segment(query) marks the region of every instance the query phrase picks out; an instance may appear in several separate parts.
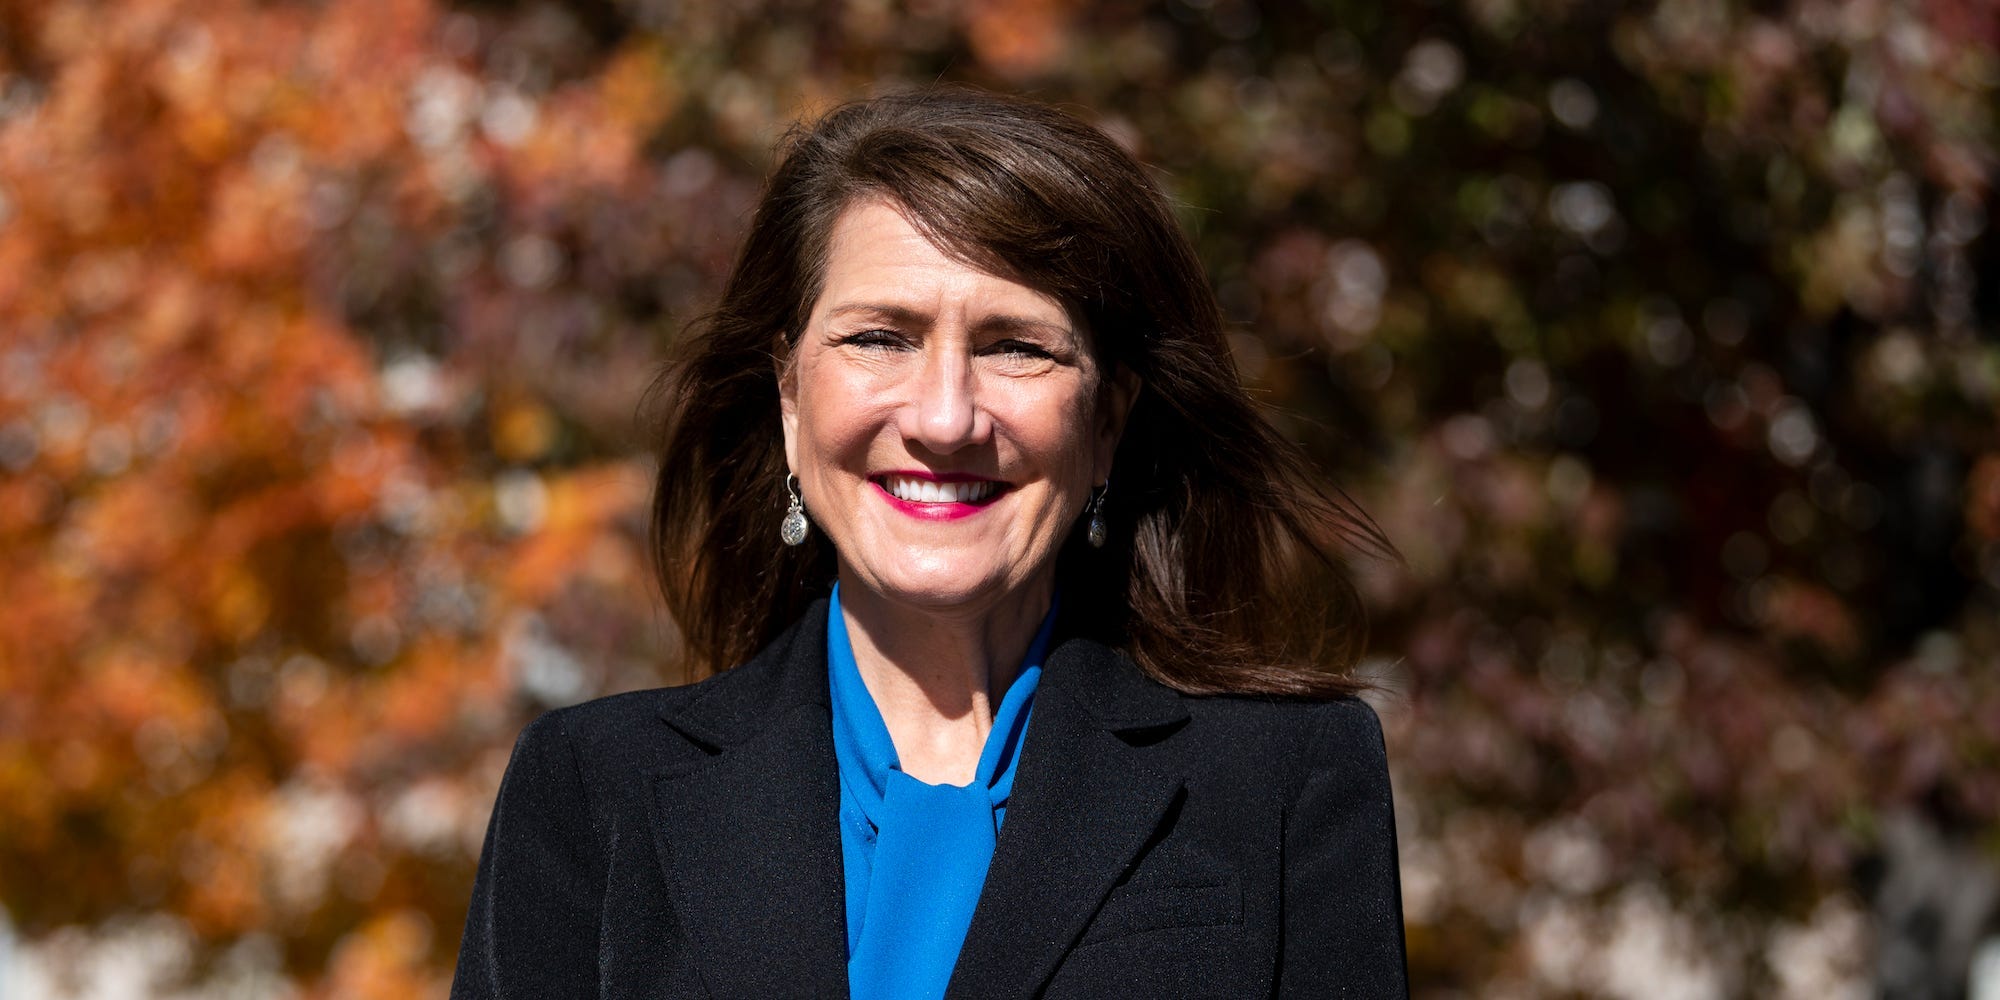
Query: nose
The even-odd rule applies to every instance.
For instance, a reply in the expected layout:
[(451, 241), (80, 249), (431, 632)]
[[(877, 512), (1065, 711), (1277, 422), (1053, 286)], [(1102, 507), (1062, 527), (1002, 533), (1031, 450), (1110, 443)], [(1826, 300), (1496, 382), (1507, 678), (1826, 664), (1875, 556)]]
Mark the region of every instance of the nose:
[(981, 440), (991, 421), (978, 405), (975, 373), (969, 359), (960, 351), (945, 349), (935, 343), (924, 352), (924, 360), (917, 372), (904, 413), (902, 432), (906, 438), (937, 454), (948, 454)]

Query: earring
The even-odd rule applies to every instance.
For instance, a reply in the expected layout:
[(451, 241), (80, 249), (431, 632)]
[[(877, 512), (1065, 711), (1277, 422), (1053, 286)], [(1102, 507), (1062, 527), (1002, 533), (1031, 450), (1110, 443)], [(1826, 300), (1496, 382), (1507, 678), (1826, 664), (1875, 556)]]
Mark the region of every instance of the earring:
[(790, 499), (789, 506), (781, 524), (780, 535), (784, 544), (788, 546), (798, 546), (806, 540), (810, 525), (801, 499), (797, 491), (797, 476), (787, 473), (785, 486)]
[(1086, 534), (1087, 541), (1094, 548), (1102, 548), (1106, 540), (1107, 530), (1103, 514), (1103, 500), (1108, 491), (1108, 476), (1105, 483), (1094, 489), (1088, 505), (1089, 518)]

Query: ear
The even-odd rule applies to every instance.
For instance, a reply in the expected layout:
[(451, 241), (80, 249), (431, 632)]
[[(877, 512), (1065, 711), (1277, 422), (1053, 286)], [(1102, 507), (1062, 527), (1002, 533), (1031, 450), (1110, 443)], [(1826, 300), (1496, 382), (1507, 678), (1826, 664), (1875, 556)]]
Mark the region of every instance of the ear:
[(1110, 473), (1118, 443), (1121, 438), (1131, 411), (1143, 387), (1142, 381), (1136, 372), (1121, 363), (1116, 363), (1099, 391), (1095, 449), (1094, 482), (1100, 484), (1105, 482)]
[(796, 447), (798, 414), (797, 409), (797, 380), (795, 358), (797, 351), (786, 349), (783, 338), (779, 338), (779, 350), (774, 356), (780, 400), (781, 422), (787, 469), (797, 469)]

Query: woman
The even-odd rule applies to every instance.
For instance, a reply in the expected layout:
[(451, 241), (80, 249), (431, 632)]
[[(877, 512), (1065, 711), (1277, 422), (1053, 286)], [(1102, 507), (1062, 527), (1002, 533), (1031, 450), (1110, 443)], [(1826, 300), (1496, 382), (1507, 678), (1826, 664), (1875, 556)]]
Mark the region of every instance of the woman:
[(1217, 310), (1189, 244), (1140, 166), (1100, 131), (1048, 106), (973, 92), (937, 90), (843, 106), (790, 138), (718, 308), (662, 383), (667, 410), (653, 516), (658, 573), (691, 653), (720, 673), (694, 686), (622, 695), (543, 715), (521, 735), (489, 826), (454, 985), (454, 996), (866, 997), (1403, 996), (1406, 988), (1392, 812), (1379, 726), (1346, 679), (1313, 665), (1350, 663), (1362, 641), (1353, 590), (1332, 555), (1342, 543), (1382, 544), (1367, 520), (1313, 483), (1300, 453), (1261, 421), (1234, 376)]

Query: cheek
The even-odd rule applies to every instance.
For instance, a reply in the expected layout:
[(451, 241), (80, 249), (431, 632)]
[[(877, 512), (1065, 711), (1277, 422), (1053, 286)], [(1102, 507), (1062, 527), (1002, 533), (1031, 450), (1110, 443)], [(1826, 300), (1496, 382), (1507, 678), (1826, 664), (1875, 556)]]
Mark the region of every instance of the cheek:
[(810, 380), (802, 381), (797, 395), (798, 433), (801, 444), (812, 451), (813, 455), (803, 456), (805, 461), (826, 463), (836, 461), (845, 453), (866, 446), (876, 435), (883, 423), (881, 396), (867, 379), (854, 373), (841, 373), (822, 369)]
[(1009, 423), (1015, 429), (1014, 438), (1023, 451), (1031, 454), (1035, 463), (1054, 488), (1065, 490), (1086, 488), (1095, 463), (1096, 441), (1094, 411), (1087, 396), (1068, 395), (1044, 397), (1017, 408)]

